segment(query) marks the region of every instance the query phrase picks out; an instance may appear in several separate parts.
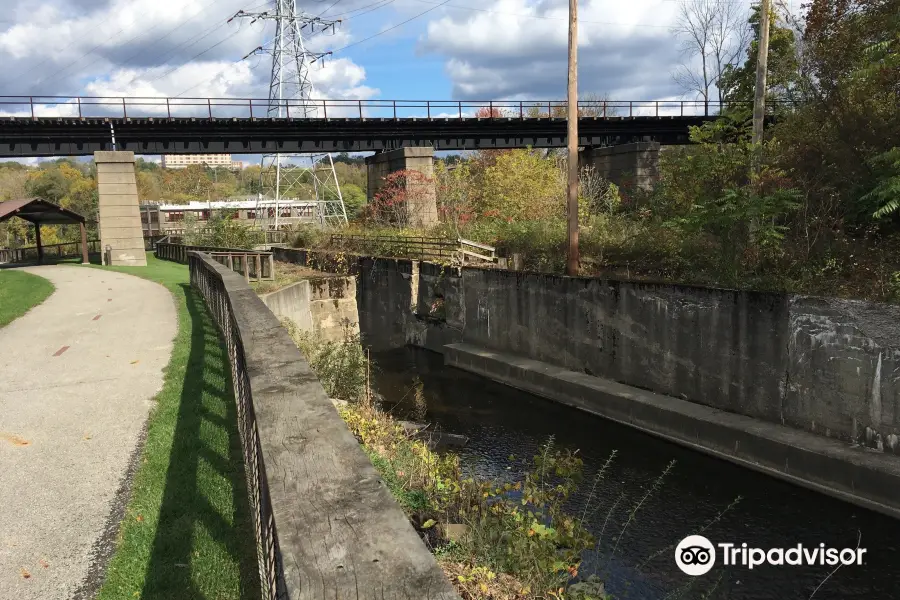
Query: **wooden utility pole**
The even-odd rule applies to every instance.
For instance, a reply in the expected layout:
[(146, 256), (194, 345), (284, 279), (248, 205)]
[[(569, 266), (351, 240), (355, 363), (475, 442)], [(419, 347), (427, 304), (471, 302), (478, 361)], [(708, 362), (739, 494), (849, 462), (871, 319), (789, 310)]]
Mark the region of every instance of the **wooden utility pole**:
[(760, 33), (753, 115), (753, 122), (752, 141), (754, 145), (762, 143), (763, 139), (765, 108), (767, 68), (767, 62), (769, 46), (770, 12), (770, 0), (761, 0)]
[(567, 275), (574, 276), (578, 274), (579, 262), (578, 201), (578, 124), (577, 65), (577, 0), (569, 0), (568, 71), (567, 127), (567, 157), (568, 175), (567, 198), (568, 234)]

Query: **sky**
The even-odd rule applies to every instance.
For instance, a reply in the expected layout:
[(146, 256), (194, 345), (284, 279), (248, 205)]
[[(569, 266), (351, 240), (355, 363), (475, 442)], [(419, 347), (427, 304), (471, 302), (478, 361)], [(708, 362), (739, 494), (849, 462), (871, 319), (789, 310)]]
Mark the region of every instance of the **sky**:
[[(247, 54), (271, 41), (274, 31), (270, 23), (237, 18), (227, 22), (237, 11), (258, 12), (273, 8), (271, 0), (0, 0), (0, 89), (3, 95), (43, 96), (218, 97), (267, 98), (272, 58), (264, 54)], [(297, 0), (298, 10), (324, 18), (340, 19), (333, 33), (317, 31), (306, 40), (309, 51), (334, 53), (316, 62), (311, 72), (316, 98), (366, 100), (563, 100), (566, 96), (568, 0)], [(695, 98), (681, 89), (671, 76), (684, 59), (672, 30), (681, 0), (581, 0), (579, 4), (579, 94), (600, 94), (614, 100), (658, 100)], [(24, 114), (25, 106), (0, 105), (0, 114)], [(750, 0), (723, 0), (749, 12)]]

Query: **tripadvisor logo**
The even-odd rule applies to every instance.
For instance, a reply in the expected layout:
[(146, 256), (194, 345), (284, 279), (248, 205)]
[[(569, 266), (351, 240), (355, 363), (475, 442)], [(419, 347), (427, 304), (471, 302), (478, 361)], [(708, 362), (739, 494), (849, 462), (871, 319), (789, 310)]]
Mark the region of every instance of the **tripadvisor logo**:
[(702, 575), (710, 571), (715, 564), (718, 556), (723, 566), (742, 566), (750, 569), (763, 565), (784, 566), (817, 565), (824, 566), (849, 565), (863, 565), (863, 557), (867, 550), (863, 548), (845, 548), (841, 549), (828, 547), (823, 543), (813, 547), (806, 547), (801, 544), (787, 548), (772, 548), (767, 550), (751, 547), (747, 544), (719, 543), (714, 546), (710, 540), (702, 536), (694, 535), (684, 538), (675, 548), (675, 560), (678, 567), (685, 573), (692, 576)]

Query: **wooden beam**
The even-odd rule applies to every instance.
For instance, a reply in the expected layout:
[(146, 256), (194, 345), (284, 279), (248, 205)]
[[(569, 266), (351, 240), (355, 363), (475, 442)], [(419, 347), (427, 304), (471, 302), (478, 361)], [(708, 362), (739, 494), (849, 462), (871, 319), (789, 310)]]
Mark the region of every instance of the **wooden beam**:
[(35, 228), (36, 244), (38, 256), (38, 262), (40, 265), (43, 261), (43, 249), (41, 241), (40, 223), (36, 221), (34, 224)]
[(89, 264), (88, 247), (87, 240), (85, 223), (81, 221), (80, 227), (82, 250), (82, 254), (83, 264)]

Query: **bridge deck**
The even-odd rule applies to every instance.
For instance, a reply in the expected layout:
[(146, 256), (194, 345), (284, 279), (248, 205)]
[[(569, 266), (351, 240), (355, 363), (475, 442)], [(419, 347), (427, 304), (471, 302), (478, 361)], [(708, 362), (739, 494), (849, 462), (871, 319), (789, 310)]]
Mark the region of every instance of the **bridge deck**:
[[(509, 117), (487, 118), (465, 117), (332, 118), (166, 117), (0, 117), (0, 157), (23, 156), (86, 155), (101, 150), (130, 150), (139, 154), (222, 153), (241, 154), (311, 152), (375, 151), (414, 146), (431, 146), (438, 150), (461, 150), (536, 147), (564, 147), (566, 143), (566, 119), (551, 117)], [(647, 140), (668, 144), (688, 144), (689, 128), (714, 118), (714, 116), (686, 116), (582, 117), (579, 121), (579, 145), (596, 146)]]

